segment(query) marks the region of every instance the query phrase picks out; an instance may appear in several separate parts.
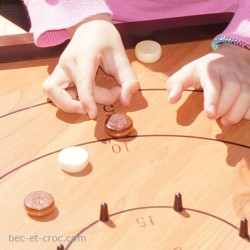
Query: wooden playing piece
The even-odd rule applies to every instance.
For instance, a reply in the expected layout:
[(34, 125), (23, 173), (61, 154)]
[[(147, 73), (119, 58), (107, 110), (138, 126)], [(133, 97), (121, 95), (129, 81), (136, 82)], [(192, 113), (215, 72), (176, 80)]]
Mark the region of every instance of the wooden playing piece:
[(125, 137), (131, 133), (133, 129), (133, 122), (131, 118), (127, 115), (123, 114), (114, 114), (107, 118), (107, 119), (105, 122), (105, 130), (107, 134), (114, 138), (121, 138)]
[(175, 196), (174, 203), (174, 207), (173, 205), (174, 210), (178, 212), (182, 212), (183, 211), (182, 198), (181, 194), (180, 193), (176, 193)]
[(239, 236), (243, 238), (247, 238), (247, 239), (249, 238), (248, 229), (248, 222), (246, 218), (242, 218), (241, 220), (239, 232)]
[(57, 250), (64, 250), (64, 245), (60, 243), (60, 244), (57, 245)]
[(153, 63), (157, 61), (161, 58), (162, 52), (161, 45), (155, 41), (149, 40), (145, 40), (140, 42), (135, 46), (135, 54), (136, 58), (142, 62), (147, 63)]
[(42, 191), (37, 191), (29, 193), (25, 198), (24, 203), (24, 205), (26, 210), (28, 214), (28, 215), (36, 217), (43, 217), (49, 214), (54, 210), (55, 206), (53, 197), (49, 193)]
[(87, 151), (83, 148), (74, 146), (75, 147), (69, 147), (62, 149), (58, 155), (58, 162), (62, 170), (63, 170), (69, 173), (77, 173), (83, 171), (87, 166), (89, 161), (89, 155)]
[(107, 203), (102, 203), (100, 207), (100, 217), (99, 215), (100, 221), (104, 222), (107, 222), (109, 220), (109, 216), (108, 207)]

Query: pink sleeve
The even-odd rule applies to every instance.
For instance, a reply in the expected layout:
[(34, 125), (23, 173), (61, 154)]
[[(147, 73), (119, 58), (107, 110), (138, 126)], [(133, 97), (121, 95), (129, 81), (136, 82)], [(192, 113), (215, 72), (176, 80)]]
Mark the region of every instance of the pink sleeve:
[(31, 21), (31, 30), (34, 34), (34, 38), (36, 45), (40, 47), (44, 47), (53, 46), (61, 43), (70, 38), (68, 34), (66, 29), (75, 25), (87, 18), (94, 15), (102, 13), (112, 14), (105, 2), (105, 0), (23, 0), (28, 10)]
[(239, 7), (234, 16), (232, 20), (228, 26), (223, 32), (221, 35), (226, 36), (237, 39), (244, 42), (248, 44), (250, 44), (250, 1), (248, 0), (239, 0)]

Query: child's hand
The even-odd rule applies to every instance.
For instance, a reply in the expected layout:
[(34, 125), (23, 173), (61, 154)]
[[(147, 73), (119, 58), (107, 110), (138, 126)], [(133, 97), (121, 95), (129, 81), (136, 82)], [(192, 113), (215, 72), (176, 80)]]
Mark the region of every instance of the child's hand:
[(216, 50), (186, 65), (170, 77), (167, 81), (167, 87), (169, 91), (168, 99), (170, 103), (176, 103), (181, 97), (183, 91), (189, 87), (193, 87), (197, 89), (202, 88), (204, 93), (204, 109), (208, 117), (215, 119), (220, 118), (223, 125), (237, 124), (243, 118), (250, 120), (250, 51), (246, 49), (233, 45), (223, 44)]
[[(110, 21), (108, 16), (103, 14), (90, 18), (77, 27), (75, 30), (72, 29), (68, 31), (74, 34), (69, 44), (62, 54), (58, 64), (52, 74), (43, 84), (43, 89), (50, 99), (61, 109), (67, 112), (72, 113), (88, 114), (91, 119), (97, 118), (97, 108), (96, 103), (107, 105), (112, 104), (119, 99), (122, 105), (126, 106), (130, 104), (131, 99), (133, 95), (139, 88), (138, 80), (133, 72), (129, 62), (119, 34), (115, 27)], [(96, 73), (99, 66), (108, 74), (114, 76), (119, 86), (116, 86), (110, 89), (104, 88), (96, 85), (95, 80)]]

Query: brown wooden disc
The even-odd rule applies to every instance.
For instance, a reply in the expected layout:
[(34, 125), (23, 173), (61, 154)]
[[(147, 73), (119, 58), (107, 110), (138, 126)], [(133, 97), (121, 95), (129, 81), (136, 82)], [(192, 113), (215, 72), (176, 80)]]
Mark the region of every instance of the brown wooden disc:
[(107, 119), (105, 123), (105, 130), (107, 133), (109, 135), (114, 138), (120, 138), (124, 137), (128, 135), (132, 132), (133, 128), (133, 123), (132, 119), (128, 116), (124, 114), (114, 114), (107, 118)]
[(53, 197), (49, 193), (42, 191), (36, 191), (29, 194), (25, 197), (24, 204), (25, 208), (27, 212), (30, 216), (41, 217), (45, 216), (49, 214), (53, 211), (55, 206)]

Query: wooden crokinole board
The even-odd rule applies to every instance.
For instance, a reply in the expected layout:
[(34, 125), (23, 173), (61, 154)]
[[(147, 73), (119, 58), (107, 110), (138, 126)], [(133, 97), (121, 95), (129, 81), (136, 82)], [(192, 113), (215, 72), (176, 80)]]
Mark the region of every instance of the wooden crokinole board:
[[(242, 121), (236, 125), (224, 128), (220, 122), (207, 119), (202, 109), (203, 103), (203, 93), (194, 91), (185, 91), (180, 102), (175, 105), (168, 104), (165, 84), (167, 77), (188, 62), (209, 52), (209, 40), (163, 45), (163, 57), (155, 64), (145, 64), (138, 62), (135, 58), (133, 49), (127, 49), (128, 56), (141, 84), (141, 88), (135, 96), (132, 105), (126, 108), (117, 103), (111, 106), (98, 105), (99, 113), (98, 118), (93, 121), (84, 116), (63, 113), (47, 100), (41, 89), (40, 84), (51, 73), (57, 62), (57, 58), (0, 64), (0, 129), (1, 133), (0, 142), (1, 159), (0, 178), (0, 191), (1, 203), (0, 212), (1, 234), (0, 241), (1, 249), (56, 249), (58, 243), (62, 243), (66, 249), (172, 249), (178, 250), (195, 249), (249, 249), (249, 240), (238, 236), (241, 218), (250, 219), (250, 152), (249, 121)], [(89, 152), (90, 162), (86, 170), (78, 174), (68, 174), (59, 169), (57, 157), (61, 149), (74, 145), (83, 147)], [(26, 195), (38, 189), (51, 193), (55, 199), (56, 209), (51, 215), (43, 218), (31, 218), (26, 214), (23, 203)], [(104, 120), (113, 113), (125, 113), (133, 119), (135, 131), (124, 139), (111, 139), (104, 131)], [(110, 220), (106, 223), (99, 221), (100, 204), (105, 201), (108, 205)], [(99, 70), (96, 80), (99, 85), (110, 86), (115, 84), (112, 79)], [(175, 192), (181, 192), (184, 211), (176, 212), (173, 208)]]

